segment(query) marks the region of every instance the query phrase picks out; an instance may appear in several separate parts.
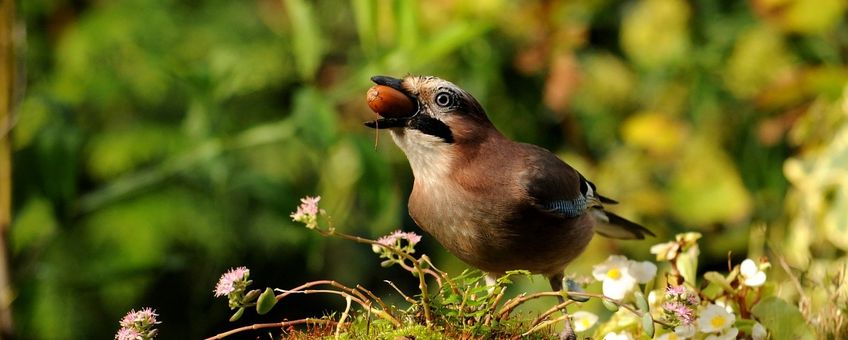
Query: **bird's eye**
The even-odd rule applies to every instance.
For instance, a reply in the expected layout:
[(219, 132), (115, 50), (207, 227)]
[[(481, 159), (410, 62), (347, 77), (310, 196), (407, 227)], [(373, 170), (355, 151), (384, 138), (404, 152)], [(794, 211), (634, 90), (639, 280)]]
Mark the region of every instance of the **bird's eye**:
[(453, 101), (452, 97), (449, 93), (445, 92), (438, 93), (435, 99), (436, 104), (441, 107), (447, 107), (451, 105)]

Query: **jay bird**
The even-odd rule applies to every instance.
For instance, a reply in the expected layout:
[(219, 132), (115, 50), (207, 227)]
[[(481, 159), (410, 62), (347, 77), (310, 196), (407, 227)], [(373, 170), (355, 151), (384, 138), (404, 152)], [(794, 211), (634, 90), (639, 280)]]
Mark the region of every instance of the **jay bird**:
[[(369, 127), (389, 130), (393, 140), (405, 154), (413, 172), (414, 182), (408, 205), (409, 213), (417, 225), (434, 237), (451, 253), (466, 263), (487, 273), (487, 281), (492, 282), (507, 271), (521, 269), (545, 276), (554, 292), (562, 290), (565, 267), (583, 252), (595, 233), (618, 239), (641, 239), (653, 233), (644, 227), (605, 210), (603, 205), (618, 203), (597, 193), (595, 185), (548, 150), (534, 145), (514, 142), (498, 131), (476, 99), (452, 83), (435, 76), (409, 76), (399, 79), (383, 76), (372, 77), (372, 82), (400, 91), (414, 104), (409, 115), (392, 114), (364, 124)], [(561, 339), (576, 339), (570, 323), (566, 317)]]

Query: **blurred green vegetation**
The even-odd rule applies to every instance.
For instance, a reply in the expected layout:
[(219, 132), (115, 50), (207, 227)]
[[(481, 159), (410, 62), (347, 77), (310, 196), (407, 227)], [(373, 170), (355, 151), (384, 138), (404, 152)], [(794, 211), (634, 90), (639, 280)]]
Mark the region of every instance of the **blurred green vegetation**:
[[(373, 117), (363, 100), (371, 75), (434, 74), (473, 92), (505, 135), (552, 149), (596, 182), (603, 193), (623, 202), (613, 210), (646, 224), (661, 237), (641, 242), (594, 241), (586, 255), (568, 269), (582, 275), (613, 251), (647, 260), (647, 248), (683, 230), (702, 231), (702, 269), (726, 269), (726, 257), (771, 256), (773, 264), (784, 258), (794, 277), (779, 288), (825, 331), (827, 302), (845, 312), (848, 293), (837, 295), (836, 304), (825, 286), (844, 269), (848, 238), (848, 97), (844, 92), (848, 73), (848, 27), (843, 0), (705, 0), (451, 1), (361, 0), (149, 1), (25, 0), (17, 5), (26, 33), (19, 56), (26, 68), (27, 89), (17, 110), (14, 131), (14, 222), (11, 232), (17, 333), (24, 339), (107, 338), (118, 328), (117, 320), (132, 307), (151, 306), (160, 311), (162, 338), (196, 338), (225, 330), (228, 310), (210, 294), (219, 275), (232, 266), (247, 265), (256, 279), (283, 288), (321, 277), (386, 289), (383, 278), (414, 286), (403, 272), (380, 270), (369, 248), (315, 237), (288, 217), (302, 195), (318, 194), (340, 230), (375, 237), (397, 228), (417, 230), (404, 211), (412, 177), (404, 157), (385, 134), (379, 139), (360, 123)], [(336, 308), (338, 301), (312, 299), (276, 308), (274, 318), (314, 315)], [(454, 273), (465, 267), (425, 236), (424, 251)], [(541, 279), (514, 289), (546, 289)], [(782, 278), (784, 267), (775, 265), (770, 275)]]

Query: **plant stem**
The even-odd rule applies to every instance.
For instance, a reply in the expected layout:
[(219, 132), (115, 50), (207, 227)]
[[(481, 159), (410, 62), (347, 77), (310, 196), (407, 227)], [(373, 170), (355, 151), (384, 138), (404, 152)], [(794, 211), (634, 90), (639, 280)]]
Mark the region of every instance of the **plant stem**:
[(294, 325), (311, 323), (316, 324), (321, 324), (338, 325), (339, 323), (332, 320), (309, 318), (273, 323), (255, 324), (238, 328), (207, 338), (206, 340), (222, 339), (228, 336), (242, 332), (251, 330), (255, 330), (269, 328), (281, 328)]

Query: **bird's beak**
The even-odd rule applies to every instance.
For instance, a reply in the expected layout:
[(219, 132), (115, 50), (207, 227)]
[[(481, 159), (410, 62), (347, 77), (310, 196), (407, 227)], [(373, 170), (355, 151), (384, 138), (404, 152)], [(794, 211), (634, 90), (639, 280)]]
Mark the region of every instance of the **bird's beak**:
[[(392, 117), (382, 118), (372, 121), (364, 122), (365, 126), (377, 129), (401, 128), (406, 126), (411, 117), (417, 115), (417, 109), (416, 113), (408, 117)], [(409, 93), (402, 85), (402, 81), (403, 80), (387, 76), (373, 76), (370, 80), (376, 84), (386, 86), (397, 90), (405, 95), (414, 103), (418, 103), (417, 98)]]

